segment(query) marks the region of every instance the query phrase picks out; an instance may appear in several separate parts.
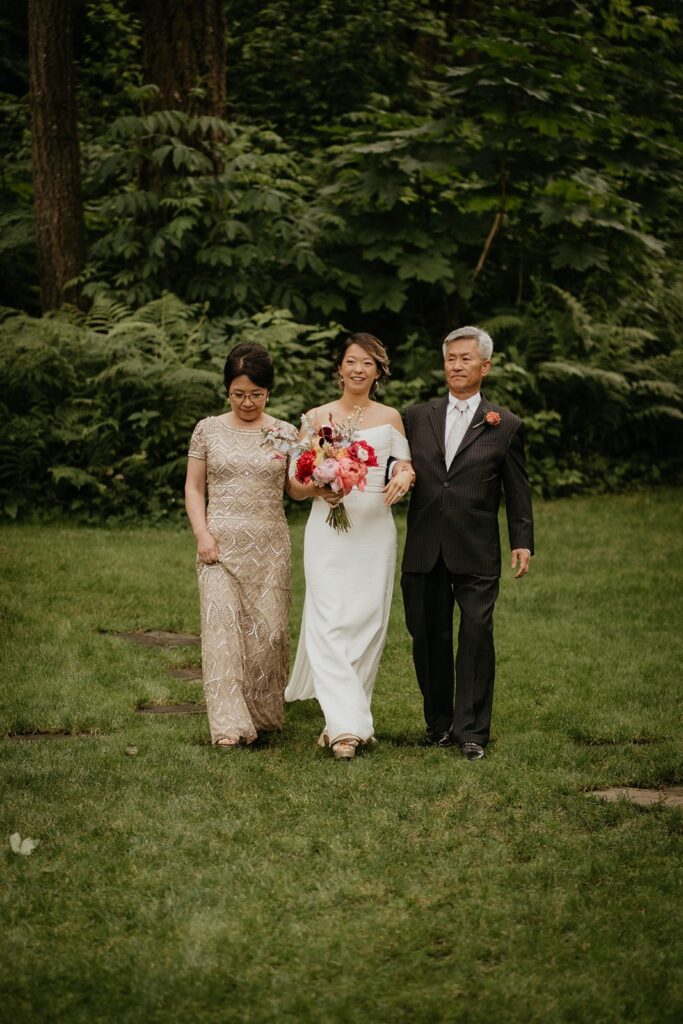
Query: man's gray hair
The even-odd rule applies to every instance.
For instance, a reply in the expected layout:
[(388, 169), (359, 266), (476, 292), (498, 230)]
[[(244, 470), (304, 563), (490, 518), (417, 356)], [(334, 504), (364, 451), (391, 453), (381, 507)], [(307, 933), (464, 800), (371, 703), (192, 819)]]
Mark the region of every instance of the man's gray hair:
[(493, 352), (493, 341), (489, 334), (480, 328), (473, 326), (465, 326), (451, 332), (444, 338), (443, 345), (443, 354), (445, 359), (447, 352), (448, 344), (457, 339), (472, 339), (476, 340), (479, 354), (483, 360), (490, 360)]

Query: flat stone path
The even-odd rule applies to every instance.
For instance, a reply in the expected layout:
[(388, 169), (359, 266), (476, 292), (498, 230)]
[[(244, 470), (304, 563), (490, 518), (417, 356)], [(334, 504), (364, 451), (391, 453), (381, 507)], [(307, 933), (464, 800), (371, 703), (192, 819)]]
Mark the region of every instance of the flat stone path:
[[(200, 644), (200, 636), (190, 633), (179, 633), (153, 629), (141, 631), (117, 631), (110, 634), (141, 646), (170, 648), (184, 646), (192, 646)], [(188, 681), (202, 680), (201, 667), (191, 666), (165, 670), (173, 678)]]
[(659, 789), (654, 789), (630, 787), (612, 787), (605, 789), (586, 792), (587, 796), (598, 798), (610, 802), (616, 802), (620, 800), (626, 800), (641, 806), (650, 806), (660, 804), (665, 806), (683, 809), (683, 785), (674, 785)]
[(180, 633), (157, 630), (133, 631), (124, 631), (113, 632), (112, 635), (143, 646), (151, 646), (170, 647), (196, 645), (200, 644), (200, 636), (190, 633)]
[(183, 715), (206, 714), (206, 705), (203, 703), (179, 703), (175, 704), (155, 704), (137, 708), (138, 714), (155, 714), (160, 715), (164, 714), (173, 715)]
[(200, 667), (182, 667), (175, 669), (169, 669), (167, 673), (170, 676), (177, 679), (192, 681), (201, 681), (202, 677), (202, 672)]

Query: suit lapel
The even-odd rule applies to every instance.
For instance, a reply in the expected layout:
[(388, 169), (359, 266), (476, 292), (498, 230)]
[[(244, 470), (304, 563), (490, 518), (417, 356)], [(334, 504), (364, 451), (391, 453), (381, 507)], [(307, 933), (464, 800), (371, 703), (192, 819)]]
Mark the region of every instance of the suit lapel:
[(445, 397), (432, 403), (429, 413), (429, 419), (431, 427), (435, 435), (442, 456), (445, 460), (445, 433), (446, 419), (448, 407), (448, 394)]
[(482, 394), (480, 403), (476, 410), (468, 428), (459, 446), (451, 465), (451, 470), (453, 469), (458, 458), (466, 448), (485, 432), (486, 428), (484, 421), (485, 414), (490, 408), (490, 404)]

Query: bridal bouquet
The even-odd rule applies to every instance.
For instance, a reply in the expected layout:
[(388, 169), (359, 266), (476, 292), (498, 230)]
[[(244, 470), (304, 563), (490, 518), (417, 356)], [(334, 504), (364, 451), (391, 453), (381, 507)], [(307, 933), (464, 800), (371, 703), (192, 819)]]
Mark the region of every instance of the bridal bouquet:
[[(296, 461), (295, 478), (304, 485), (312, 482), (318, 486), (329, 486), (333, 491), (346, 496), (355, 488), (362, 492), (365, 488), (368, 468), (378, 466), (375, 450), (366, 441), (356, 439), (360, 416), (359, 412), (337, 424), (330, 413), (328, 424), (320, 427), (307, 417), (302, 417), (303, 438), (295, 444), (289, 444), (287, 451)], [(351, 522), (342, 501), (330, 509), (326, 522), (338, 532), (345, 532), (350, 528)], [(271, 438), (272, 428), (264, 430), (265, 439), (282, 454), (286, 440), (280, 436)]]

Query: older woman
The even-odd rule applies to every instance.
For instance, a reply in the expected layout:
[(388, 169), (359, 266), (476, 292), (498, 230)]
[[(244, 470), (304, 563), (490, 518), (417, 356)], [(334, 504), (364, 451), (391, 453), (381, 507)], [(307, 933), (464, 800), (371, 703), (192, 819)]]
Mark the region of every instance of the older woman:
[[(224, 376), (230, 411), (201, 420), (195, 427), (190, 445), (185, 492), (186, 509), (197, 543), (197, 571), (201, 610), (203, 679), (212, 743), (224, 750), (253, 742), (259, 734), (282, 728), (284, 695), (289, 668), (290, 541), (283, 508), (283, 489), (289, 486), (286, 460), (275, 458), (271, 447), (263, 447), (261, 430), (277, 422), (264, 411), (274, 379), (272, 359), (262, 347), (253, 344), (236, 346), (227, 357)], [(281, 422), (279, 426), (296, 438), (295, 429)]]

